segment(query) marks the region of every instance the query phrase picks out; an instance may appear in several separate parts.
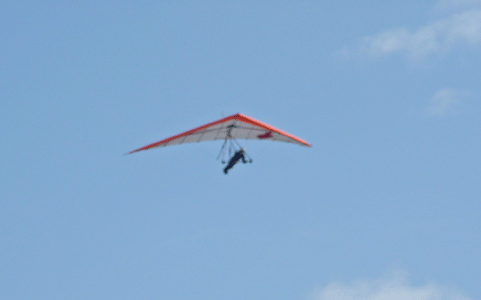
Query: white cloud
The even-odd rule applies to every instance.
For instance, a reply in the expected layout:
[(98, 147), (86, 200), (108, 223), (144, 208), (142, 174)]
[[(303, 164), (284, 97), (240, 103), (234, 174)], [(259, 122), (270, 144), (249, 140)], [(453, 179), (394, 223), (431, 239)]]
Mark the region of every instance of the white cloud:
[(336, 283), (332, 283), (324, 287), (318, 289), (311, 295), (310, 300), (467, 300), (471, 299), (450, 288), (446, 288), (432, 283), (419, 286), (412, 285), (406, 280), (406, 276), (402, 273), (398, 273), (387, 278), (383, 278), (374, 280), (359, 280), (350, 284)]
[(443, 116), (453, 109), (454, 105), (459, 102), (461, 98), (465, 97), (467, 93), (459, 91), (449, 88), (445, 88), (436, 92), (431, 99), (431, 103), (428, 109), (428, 114), (434, 116)]
[[(400, 28), (386, 31), (374, 36), (364, 38), (363, 43), (360, 49), (363, 52), (373, 56), (378, 56), (398, 53), (406, 55), (410, 58), (419, 59), (431, 54), (446, 52), (450, 50), (455, 46), (459, 44), (465, 44), (474, 45), (481, 44), (481, 9), (471, 8), (458, 13), (452, 14), (446, 18), (431, 22), (414, 30), (409, 30), (405, 28)], [(463, 5), (481, 3), (481, 0), (463, 0), (453, 1), (452, 0), (442, 2), (438, 5), (444, 6)]]

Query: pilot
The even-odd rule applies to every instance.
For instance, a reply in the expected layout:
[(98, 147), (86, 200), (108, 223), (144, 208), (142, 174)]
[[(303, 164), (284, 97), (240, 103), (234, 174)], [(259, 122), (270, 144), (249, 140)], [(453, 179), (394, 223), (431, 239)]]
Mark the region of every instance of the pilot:
[(242, 147), (239, 151), (237, 151), (229, 161), (227, 166), (224, 169), (224, 173), (227, 174), (230, 169), (234, 167), (234, 166), (238, 161), (242, 159), (243, 164), (247, 163), (244, 153), (246, 153)]

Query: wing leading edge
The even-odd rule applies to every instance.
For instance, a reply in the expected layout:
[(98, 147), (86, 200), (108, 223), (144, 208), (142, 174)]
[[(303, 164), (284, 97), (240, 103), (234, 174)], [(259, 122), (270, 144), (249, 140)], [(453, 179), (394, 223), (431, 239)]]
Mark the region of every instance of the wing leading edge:
[(176, 135), (129, 152), (129, 154), (158, 147), (163, 147), (188, 143), (216, 140), (235, 139), (268, 140), (292, 143), (304, 146), (313, 147), (309, 143), (301, 139), (267, 124), (241, 114), (235, 114)]

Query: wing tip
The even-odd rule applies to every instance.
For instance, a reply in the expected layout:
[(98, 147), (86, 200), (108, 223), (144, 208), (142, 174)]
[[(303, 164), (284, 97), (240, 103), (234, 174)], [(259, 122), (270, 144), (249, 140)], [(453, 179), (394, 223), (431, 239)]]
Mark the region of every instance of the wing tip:
[(124, 156), (126, 156), (134, 153), (140, 151), (137, 149), (132, 151), (131, 151), (124, 154)]

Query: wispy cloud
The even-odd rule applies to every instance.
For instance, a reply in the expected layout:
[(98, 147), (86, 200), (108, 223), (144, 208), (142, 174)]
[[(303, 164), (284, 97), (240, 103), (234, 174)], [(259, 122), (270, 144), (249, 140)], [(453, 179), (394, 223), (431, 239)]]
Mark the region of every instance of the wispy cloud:
[(315, 291), (312, 295), (311, 300), (467, 300), (471, 299), (450, 288), (446, 288), (432, 283), (419, 286), (411, 284), (407, 281), (405, 273), (399, 273), (386, 278), (371, 280), (359, 280), (349, 284), (339, 283), (332, 283)]
[(431, 54), (444, 53), (452, 49), (454, 46), (463, 44), (474, 45), (481, 44), (481, 10), (477, 4), (481, 4), (480, 0), (460, 0), (456, 1), (451, 0), (439, 2), (438, 7), (445, 9), (457, 7), (461, 7), (465, 8), (461, 12), (453, 13), (446, 17), (435, 21), (430, 22), (416, 29), (410, 30), (404, 27), (385, 31), (373, 36), (365, 37), (359, 50), (371, 56), (379, 56), (391, 54), (403, 54), (412, 59), (419, 59)]
[(456, 104), (460, 102), (462, 98), (466, 97), (467, 92), (463, 91), (459, 91), (451, 88), (445, 88), (436, 92), (431, 99), (430, 104), (427, 111), (429, 115), (434, 116), (444, 116), (450, 112), (454, 108)]

